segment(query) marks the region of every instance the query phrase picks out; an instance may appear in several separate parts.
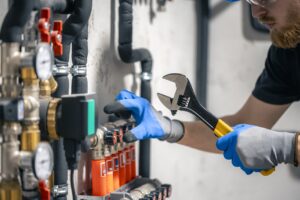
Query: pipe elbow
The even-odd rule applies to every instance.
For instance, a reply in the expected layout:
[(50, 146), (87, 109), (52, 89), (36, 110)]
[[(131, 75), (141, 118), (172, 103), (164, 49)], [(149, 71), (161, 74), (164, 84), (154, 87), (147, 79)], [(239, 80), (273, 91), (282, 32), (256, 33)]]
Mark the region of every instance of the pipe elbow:
[(27, 1), (21, 0), (15, 0), (12, 5), (7, 14), (2, 25), (1, 31), (0, 34), (0, 39), (4, 42), (11, 42), (9, 43), (16, 42), (20, 43), (22, 39), (21, 36), (23, 32), (23, 28), (29, 19), (32, 11), (34, 7), (34, 0), (25, 0)]

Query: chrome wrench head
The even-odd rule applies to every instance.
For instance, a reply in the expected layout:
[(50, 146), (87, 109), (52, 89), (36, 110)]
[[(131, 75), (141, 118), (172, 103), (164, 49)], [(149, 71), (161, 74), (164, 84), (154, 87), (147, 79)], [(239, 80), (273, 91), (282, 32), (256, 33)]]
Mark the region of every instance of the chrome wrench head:
[(189, 81), (186, 76), (185, 76), (181, 74), (174, 73), (163, 76), (163, 79), (168, 80), (175, 83), (176, 85), (176, 91), (173, 98), (167, 96), (160, 93), (157, 94), (159, 99), (162, 103), (165, 106), (170, 110), (175, 113), (176, 113), (176, 111), (180, 109), (181, 105), (180, 107), (177, 102), (178, 102), (179, 96), (184, 95)]

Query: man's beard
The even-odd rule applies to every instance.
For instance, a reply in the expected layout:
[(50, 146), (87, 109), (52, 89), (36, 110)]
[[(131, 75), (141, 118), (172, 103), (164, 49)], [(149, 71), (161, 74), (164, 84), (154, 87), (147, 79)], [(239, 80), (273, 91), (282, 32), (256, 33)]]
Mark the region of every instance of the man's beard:
[[(289, 13), (286, 20), (289, 24), (282, 28), (278, 29), (274, 28), (275, 29), (271, 29), (270, 33), (271, 39), (274, 45), (280, 48), (295, 48), (300, 42), (300, 17), (295, 8), (291, 7), (290, 8), (288, 12)], [(259, 19), (262, 23), (271, 23), (275, 21), (274, 18), (270, 17), (263, 17)]]
[(295, 48), (300, 42), (300, 24), (299, 22), (295, 22), (294, 24), (284, 28), (280, 30), (275, 30), (277, 29), (271, 30), (271, 39), (274, 45), (280, 48)]

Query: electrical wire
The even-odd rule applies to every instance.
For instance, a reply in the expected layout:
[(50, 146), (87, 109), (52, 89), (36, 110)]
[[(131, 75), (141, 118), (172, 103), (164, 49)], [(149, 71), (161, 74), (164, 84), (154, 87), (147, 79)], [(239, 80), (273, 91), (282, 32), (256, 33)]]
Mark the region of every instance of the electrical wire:
[(74, 178), (74, 169), (71, 169), (70, 177), (71, 183), (71, 188), (73, 200), (77, 200), (77, 197), (75, 189)]

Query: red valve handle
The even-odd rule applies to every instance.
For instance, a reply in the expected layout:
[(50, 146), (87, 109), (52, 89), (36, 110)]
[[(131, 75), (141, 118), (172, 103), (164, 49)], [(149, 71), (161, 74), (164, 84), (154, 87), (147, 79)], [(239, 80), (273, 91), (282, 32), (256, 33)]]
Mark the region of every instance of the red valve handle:
[(45, 182), (46, 181), (40, 181), (39, 184), (40, 194), (41, 200), (50, 200), (50, 190), (47, 186)]
[(56, 20), (55, 22), (54, 20), (53, 30), (51, 34), (51, 39), (53, 46), (54, 55), (57, 56), (62, 56), (63, 54), (62, 36), (62, 34), (63, 22), (60, 20)]
[(40, 18), (38, 22), (38, 27), (40, 34), (41, 41), (44, 42), (50, 43), (50, 22), (49, 24), (51, 12), (50, 8), (42, 8), (40, 12)]

